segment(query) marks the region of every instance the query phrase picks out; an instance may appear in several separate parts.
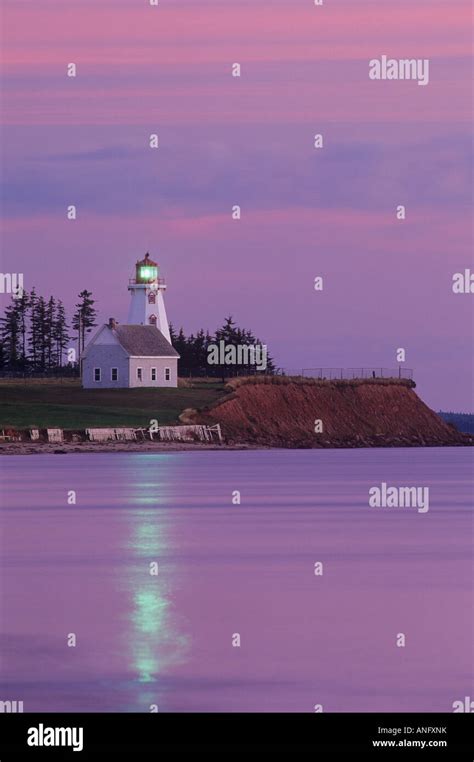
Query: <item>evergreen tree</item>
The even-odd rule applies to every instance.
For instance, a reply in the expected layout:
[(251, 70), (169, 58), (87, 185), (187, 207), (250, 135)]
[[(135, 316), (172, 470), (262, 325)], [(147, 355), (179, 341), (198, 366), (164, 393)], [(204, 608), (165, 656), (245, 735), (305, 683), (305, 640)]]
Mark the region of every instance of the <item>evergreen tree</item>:
[[(230, 346), (235, 346), (237, 342), (235, 323), (232, 316), (226, 317), (222, 327), (215, 332), (215, 343), (219, 345), (221, 341), (224, 342), (225, 347)], [(235, 369), (228, 365), (221, 363), (217, 364), (209, 365), (209, 375), (219, 375), (224, 383), (226, 376), (235, 375)]]
[(54, 327), (56, 312), (56, 304), (55, 299), (51, 296), (47, 302), (45, 311), (44, 332), (45, 354), (45, 364), (47, 369), (51, 369), (54, 365), (54, 351), (55, 347), (54, 334)]
[(30, 298), (26, 290), (22, 290), (21, 295), (16, 300), (18, 313), (20, 336), (20, 348), (21, 356), (19, 364), (25, 369), (28, 364), (27, 334), (28, 322), (28, 317), (30, 305)]
[(173, 325), (170, 323), (169, 324), (170, 342), (174, 348), (177, 337)]
[(76, 306), (76, 312), (73, 317), (72, 324), (73, 329), (77, 331), (78, 335), (78, 353), (80, 358), (84, 349), (86, 335), (97, 325), (96, 321), (96, 311), (94, 307), (95, 300), (91, 299), (92, 293), (85, 289), (78, 295), (81, 301)]
[(36, 366), (38, 370), (42, 371), (46, 370), (47, 351), (48, 347), (47, 338), (47, 306), (44, 298), (41, 295), (36, 302), (34, 310), (31, 316), (32, 332), (34, 332), (36, 337), (36, 345), (37, 355)]
[(235, 323), (232, 316), (226, 317), (222, 327), (216, 331), (215, 338), (216, 342), (224, 341), (226, 345), (236, 345), (238, 342), (238, 331), (236, 328)]
[[(216, 331), (215, 341), (218, 345), (221, 340), (227, 348), (229, 346), (239, 347), (248, 346), (252, 347), (257, 346), (263, 347), (263, 344), (259, 338), (256, 338), (250, 330), (239, 328), (231, 316), (226, 318), (222, 327)], [(265, 370), (258, 371), (255, 360), (249, 353), (248, 358), (248, 362), (234, 365), (220, 364), (209, 367), (214, 368), (214, 372), (222, 377), (223, 381), (228, 375), (251, 375), (261, 372), (267, 374), (274, 374), (276, 370), (274, 362), (269, 354), (267, 349)], [(259, 356), (263, 361), (263, 353)], [(255, 362), (250, 362), (252, 358)]]
[(196, 335), (192, 349), (192, 373), (198, 375), (208, 375), (207, 350), (207, 338), (202, 329)]
[(1, 320), (0, 335), (3, 347), (5, 364), (12, 370), (18, 370), (21, 364), (21, 319), (18, 301), (16, 298), (12, 297), (11, 303), (6, 306), (4, 316)]
[(39, 338), (38, 327), (36, 319), (36, 315), (38, 299), (35, 288), (32, 288), (29, 297), (29, 327), (28, 344), (30, 365), (36, 370), (38, 363), (38, 350)]
[(63, 357), (64, 353), (67, 348), (69, 340), (68, 328), (65, 310), (62, 300), (58, 300), (56, 307), (56, 312), (54, 318), (52, 336), (54, 344), (55, 364), (58, 367), (63, 367)]
[(175, 334), (172, 344), (180, 356), (180, 359), (178, 360), (179, 374), (182, 376), (189, 375), (189, 369), (187, 364), (188, 354), (188, 343), (182, 327), (181, 327), (177, 336)]

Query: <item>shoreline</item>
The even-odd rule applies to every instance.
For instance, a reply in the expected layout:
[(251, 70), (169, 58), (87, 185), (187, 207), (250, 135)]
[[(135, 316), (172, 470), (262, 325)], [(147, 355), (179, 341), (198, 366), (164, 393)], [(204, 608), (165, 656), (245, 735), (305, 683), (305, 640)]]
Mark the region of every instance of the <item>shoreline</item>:
[(472, 441), (461, 444), (448, 443), (444, 444), (399, 443), (387, 444), (379, 443), (371, 445), (352, 445), (348, 443), (330, 446), (302, 447), (285, 447), (280, 444), (251, 444), (244, 443), (222, 444), (199, 442), (157, 442), (151, 441), (125, 442), (68, 442), (60, 443), (19, 441), (0, 444), (0, 456), (55, 454), (102, 453), (159, 453), (193, 451), (233, 451), (286, 450), (290, 451), (309, 450), (354, 450), (393, 449), (442, 449), (448, 447), (462, 448), (472, 446)]
[(110, 442), (106, 443), (80, 442), (69, 443), (29, 442), (12, 442), (0, 445), (0, 455), (63, 454), (124, 452), (155, 453), (185, 451), (220, 450), (245, 450), (270, 449), (263, 446), (214, 444), (210, 444), (198, 442), (194, 443), (190, 442), (158, 442), (144, 441), (142, 442)]
[[(431, 410), (416, 394), (414, 381), (393, 378), (337, 380), (273, 377), (235, 378), (225, 386), (227, 394), (204, 394), (202, 389), (178, 389), (176, 394), (159, 400), (141, 395), (119, 397), (111, 408), (109, 394), (86, 400), (80, 389), (76, 389), (76, 398), (71, 391), (54, 386), (42, 389), (42, 395), (35, 395), (31, 386), (28, 407), (21, 413), (22, 425), (4, 424), (0, 432), (0, 455), (136, 452), (149, 453), (214, 450), (389, 449), (420, 447), (474, 446), (474, 434), (462, 432)], [(122, 420), (128, 403), (147, 425), (110, 424), (110, 419)], [(7, 403), (21, 408), (25, 393), (22, 388)], [(71, 404), (72, 408), (70, 426), (61, 417)], [(76, 417), (87, 400), (88, 406), (85, 420)], [(173, 422), (158, 425), (162, 412)]]

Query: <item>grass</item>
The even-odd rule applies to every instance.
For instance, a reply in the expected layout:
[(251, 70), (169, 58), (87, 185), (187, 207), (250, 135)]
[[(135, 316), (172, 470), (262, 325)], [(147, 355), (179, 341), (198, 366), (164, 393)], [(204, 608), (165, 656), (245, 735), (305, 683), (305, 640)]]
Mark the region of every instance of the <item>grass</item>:
[(157, 419), (159, 424), (179, 424), (178, 417), (185, 408), (201, 408), (215, 403), (220, 396), (227, 393), (222, 383), (200, 383), (194, 380), (191, 385), (170, 389), (138, 389), (84, 390), (77, 379), (45, 380), (38, 379), (22, 381), (10, 379), (0, 382), (0, 428), (43, 428), (82, 429), (90, 427), (129, 426), (134, 427), (149, 426), (151, 419)]
[(232, 378), (227, 380), (227, 390), (234, 390), (242, 386), (249, 385), (258, 385), (262, 384), (269, 385), (327, 386), (345, 387), (350, 386), (354, 387), (364, 385), (380, 385), (384, 386), (397, 385), (405, 386), (409, 388), (415, 388), (416, 384), (413, 380), (395, 377), (391, 378), (364, 378), (330, 379), (313, 377), (293, 376), (284, 376), (277, 375), (273, 376), (260, 376), (240, 377)]
[(413, 382), (395, 379), (377, 379), (342, 381), (330, 381), (308, 378), (277, 377), (255, 377), (230, 379), (228, 386), (214, 379), (183, 379), (177, 389), (116, 389), (112, 390), (82, 389), (79, 379), (0, 379), (0, 429), (53, 428), (80, 430), (91, 427), (148, 427), (151, 419), (156, 419), (160, 425), (179, 424), (178, 416), (186, 409), (196, 410), (206, 407), (213, 407), (219, 400), (240, 386), (249, 383), (323, 385), (333, 384), (340, 385), (377, 384), (386, 385), (396, 383), (414, 387)]

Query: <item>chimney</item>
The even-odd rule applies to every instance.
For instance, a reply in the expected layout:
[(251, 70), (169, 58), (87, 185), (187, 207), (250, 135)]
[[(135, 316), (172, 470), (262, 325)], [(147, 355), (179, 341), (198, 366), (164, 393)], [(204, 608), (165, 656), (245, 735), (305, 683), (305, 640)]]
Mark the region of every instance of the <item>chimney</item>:
[(117, 325), (115, 318), (111, 317), (110, 319), (109, 317), (108, 327), (111, 329), (115, 329)]

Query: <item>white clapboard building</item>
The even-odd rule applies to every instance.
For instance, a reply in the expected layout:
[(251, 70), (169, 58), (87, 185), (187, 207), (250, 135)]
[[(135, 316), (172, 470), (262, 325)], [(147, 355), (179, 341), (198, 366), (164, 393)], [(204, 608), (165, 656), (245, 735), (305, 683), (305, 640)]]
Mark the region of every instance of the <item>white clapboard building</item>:
[(84, 388), (177, 387), (177, 364), (179, 356), (170, 343), (170, 336), (163, 295), (166, 288), (164, 280), (160, 277), (157, 263), (151, 260), (148, 252), (144, 259), (136, 263), (135, 277), (130, 279), (128, 289), (131, 293), (131, 301), (127, 324), (119, 324), (114, 318), (110, 318), (108, 323), (100, 327), (86, 346), (81, 359), (82, 384)]

